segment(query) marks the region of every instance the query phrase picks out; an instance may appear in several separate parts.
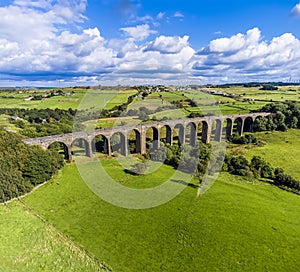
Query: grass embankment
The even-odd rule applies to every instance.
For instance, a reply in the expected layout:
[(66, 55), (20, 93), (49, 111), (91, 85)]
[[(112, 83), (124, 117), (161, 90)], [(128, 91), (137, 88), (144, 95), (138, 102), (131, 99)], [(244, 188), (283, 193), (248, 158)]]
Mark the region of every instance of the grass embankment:
[(38, 218), (20, 202), (16, 201), (5, 206), (1, 205), (0, 208), (0, 271), (6, 272), (15, 271), (30, 271), (34, 272), (39, 271), (93, 271), (106, 271), (101, 268), (100, 263), (93, 258), (88, 256), (86, 252), (77, 246), (55, 230), (55, 229)]
[[(300, 252), (300, 197), (263, 183), (249, 183), (241, 177), (233, 176), (223, 172), (209, 191), (196, 199), (197, 189), (189, 186), (178, 196), (164, 205), (144, 210), (133, 210), (117, 207), (103, 201), (90, 191), (80, 177), (75, 165), (68, 165), (63, 170), (62, 176), (27, 197), (25, 201), (36, 211), (47, 219), (60, 230), (110, 265), (114, 271), (274, 271), (298, 271), (300, 264), (299, 256)], [(116, 160), (104, 160), (103, 165), (112, 172), (114, 178), (131, 187), (140, 187), (138, 183), (147, 182), (147, 187), (157, 185), (157, 180), (168, 179), (174, 169), (163, 165), (156, 174), (145, 179), (138, 177), (124, 181), (126, 174)]]

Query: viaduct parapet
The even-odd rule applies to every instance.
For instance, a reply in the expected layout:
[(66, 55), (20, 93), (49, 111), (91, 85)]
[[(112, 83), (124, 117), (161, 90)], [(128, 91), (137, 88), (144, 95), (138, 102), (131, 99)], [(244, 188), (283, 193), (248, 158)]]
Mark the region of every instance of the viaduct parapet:
[[(45, 149), (51, 145), (58, 142), (63, 146), (64, 150), (65, 159), (71, 159), (72, 155), (71, 148), (75, 143), (80, 147), (84, 147), (86, 156), (92, 157), (93, 152), (98, 151), (111, 155), (112, 152), (117, 151), (126, 157), (130, 152), (130, 144), (134, 144), (134, 152), (143, 154), (147, 152), (149, 137), (152, 143), (152, 148), (158, 149), (162, 140), (171, 145), (176, 141), (180, 145), (187, 143), (193, 146), (197, 144), (198, 139), (205, 143), (209, 143), (212, 139), (219, 142), (223, 139), (227, 139), (234, 133), (241, 135), (245, 132), (252, 132), (255, 119), (261, 117), (269, 117), (271, 113), (259, 112), (261, 113), (238, 114), (215, 116), (210, 116), (172, 120), (161, 121), (141, 124), (130, 126), (118, 126), (108, 129), (101, 129), (86, 131), (28, 139), (23, 140), (26, 144), (33, 145), (38, 145)], [(111, 141), (116, 134), (118, 141)], [(100, 142), (99, 149), (95, 146)]]

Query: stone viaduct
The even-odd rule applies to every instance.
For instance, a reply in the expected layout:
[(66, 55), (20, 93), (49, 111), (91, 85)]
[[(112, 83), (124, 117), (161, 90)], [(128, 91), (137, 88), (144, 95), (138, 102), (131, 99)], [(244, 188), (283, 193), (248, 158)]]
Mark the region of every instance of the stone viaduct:
[[(230, 115), (210, 116), (153, 122), (140, 124), (132, 126), (118, 126), (108, 129), (99, 129), (91, 131), (76, 132), (65, 134), (35, 138), (25, 139), (24, 142), (30, 145), (38, 145), (46, 149), (52, 144), (59, 142), (64, 149), (64, 154), (66, 159), (71, 159), (73, 153), (72, 148), (73, 145), (84, 148), (86, 156), (91, 157), (94, 151), (99, 151), (110, 156), (115, 150), (126, 157), (130, 152), (129, 144), (134, 145), (134, 152), (144, 154), (149, 146), (149, 140), (152, 142), (152, 148), (157, 149), (160, 145), (160, 140), (172, 145), (174, 140), (180, 145), (187, 143), (194, 146), (197, 144), (198, 139), (205, 143), (209, 143), (212, 139), (219, 142), (223, 139), (227, 139), (234, 133), (241, 135), (245, 132), (252, 132), (255, 119), (261, 117), (268, 117), (272, 113), (265, 113), (236, 114)], [(97, 143), (100, 143), (100, 148), (96, 149)], [(152, 137), (149, 139), (149, 135)]]

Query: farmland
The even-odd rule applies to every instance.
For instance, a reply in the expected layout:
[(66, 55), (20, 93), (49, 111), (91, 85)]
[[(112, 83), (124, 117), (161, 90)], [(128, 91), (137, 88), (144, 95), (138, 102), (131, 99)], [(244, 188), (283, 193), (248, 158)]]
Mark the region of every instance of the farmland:
[[(116, 154), (109, 156), (98, 153), (91, 162), (78, 151), (74, 161), (70, 162), (49, 182), (24, 198), (24, 204), (16, 201), (0, 207), (1, 222), (0, 271), (4, 266), (6, 271), (21, 271), (25, 267), (31, 267), (33, 271), (101, 271), (103, 262), (115, 271), (274, 271), (298, 271), (300, 248), (300, 196), (253, 178), (232, 175), (226, 172), (221, 172), (211, 188), (203, 195), (198, 195), (199, 180), (170, 166), (156, 162), (149, 163), (145, 175), (134, 175), (127, 171), (133, 163), (145, 159), (137, 154), (130, 160)], [(185, 118), (192, 113), (213, 114), (226, 114), (247, 113), (260, 108), (271, 101), (300, 100), (300, 89), (296, 86), (279, 87), (276, 91), (261, 90), (257, 87), (233, 86), (229, 88), (210, 87), (203, 91), (190, 89), (158, 92), (151, 92), (144, 96), (133, 88), (121, 90), (75, 89), (73, 94), (65, 96), (54, 96), (40, 100), (23, 101), (32, 93), (0, 92), (0, 102), (3, 107), (80, 109), (93, 111), (104, 109), (114, 115), (118, 106), (128, 103), (128, 97), (133, 97), (126, 109), (122, 108), (119, 116), (88, 120), (83, 122), (85, 130), (97, 128), (108, 128), (118, 125), (127, 125), (156, 120)], [(167, 181), (183, 191), (173, 199), (162, 205), (145, 209), (131, 209), (115, 206), (103, 200), (91, 191), (79, 171), (82, 166), (94, 178), (93, 170), (97, 162), (101, 164), (108, 175), (115, 181), (126, 188), (142, 190), (157, 187)], [(274, 167), (282, 167), (286, 173), (300, 180), (297, 160), (300, 147), (300, 132), (296, 129), (290, 129), (286, 132), (272, 131), (254, 133), (261, 144), (237, 145), (229, 142), (227, 152), (234, 155), (244, 155), (249, 161), (254, 156), (261, 156)], [(9, 121), (9, 116), (2, 114), (0, 118), (0, 126), (21, 132), (22, 128)], [(140, 113), (144, 109), (149, 110), (148, 119), (143, 122), (140, 118)], [(209, 89), (232, 95), (233, 96), (208, 93)], [(105, 184), (105, 175), (100, 175), (94, 182), (101, 182)], [(15, 222), (19, 222), (13, 232), (10, 227)], [(46, 90), (37, 90), (37, 96)], [(180, 172), (178, 178), (174, 178), (175, 172)], [(130, 109), (137, 114), (128, 115)], [(72, 89), (64, 89), (63, 92), (72, 92)]]

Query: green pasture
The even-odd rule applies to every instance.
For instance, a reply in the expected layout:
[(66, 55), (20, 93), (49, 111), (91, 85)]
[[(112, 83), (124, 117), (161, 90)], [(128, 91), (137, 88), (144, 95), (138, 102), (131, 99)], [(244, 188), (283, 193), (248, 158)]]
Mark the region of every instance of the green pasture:
[(26, 272), (47, 271), (51, 272), (56, 271), (106, 271), (101, 268), (100, 263), (90, 256), (82, 249), (73, 243), (63, 235), (37, 217), (25, 206), (16, 201), (5, 206), (1, 205), (0, 210), (0, 272), (22, 271)]
[(267, 102), (256, 101), (254, 102), (249, 102), (235, 101), (237, 102), (228, 103), (224, 103), (213, 105), (200, 105), (197, 107), (187, 107), (186, 110), (190, 112), (199, 112), (205, 115), (208, 114), (212, 114), (217, 115), (222, 114), (227, 115), (229, 114), (248, 113), (254, 110), (257, 110), (264, 106)]
[(216, 90), (221, 90), (228, 93), (232, 94), (243, 95), (239, 98), (241, 99), (248, 98), (253, 98), (256, 100), (264, 100), (268, 102), (275, 101), (279, 101), (292, 100), (299, 101), (300, 99), (300, 88), (297, 86), (288, 86), (282, 87), (280, 86), (278, 90), (259, 90), (259, 87), (252, 87), (248, 88), (241, 86), (232, 86), (234, 87), (226, 88), (216, 88)]
[(214, 104), (218, 102), (226, 103), (229, 102), (234, 102), (235, 100), (235, 99), (228, 97), (219, 96), (206, 93), (201, 91), (195, 90), (186, 90), (188, 91), (184, 91), (185, 96), (193, 100), (199, 105), (207, 105)]
[[(183, 100), (187, 97), (185, 97), (183, 92), (176, 91), (172, 91), (170, 92), (155, 92), (150, 94), (145, 98), (148, 99), (157, 99), (161, 100), (162, 99), (166, 102), (170, 103), (172, 101), (178, 101)], [(160, 97), (161, 95), (161, 99)]]
[(279, 167), (283, 169), (286, 173), (291, 175), (297, 179), (300, 179), (299, 161), (300, 155), (300, 130), (295, 129), (291, 129), (286, 132), (280, 132), (276, 131), (270, 132), (265, 132), (255, 133), (255, 136), (265, 143), (265, 144), (261, 146), (251, 145), (230, 145), (230, 151), (234, 154), (241, 154), (246, 156), (250, 160), (254, 156), (260, 156), (270, 163), (274, 167)]
[[(129, 272), (138, 271), (272, 271), (298, 271), (300, 264), (299, 256), (300, 252), (300, 197), (264, 183), (248, 181), (241, 177), (222, 173), (207, 193), (198, 197), (196, 186), (187, 186), (181, 194), (164, 205), (143, 210), (134, 210), (117, 207), (102, 200), (90, 191), (80, 176), (74, 164), (64, 167), (61, 176), (26, 197), (25, 202), (37, 212), (52, 223), (55, 227), (112, 267), (113, 271)], [(128, 187), (139, 188), (153, 187), (170, 178), (175, 169), (163, 165), (150, 175), (143, 177), (130, 175), (124, 172), (124, 168), (114, 158), (100, 161), (109, 174), (117, 181)], [(185, 186), (179, 183), (178, 186)]]
[(227, 114), (244, 113), (249, 113), (250, 111), (257, 110), (263, 107), (267, 102), (256, 101), (254, 102), (243, 102), (239, 101), (237, 102), (221, 104), (220, 105), (220, 109), (223, 114)]
[(23, 99), (36, 95), (42, 95), (51, 92), (48, 90), (42, 90), (28, 91), (21, 93), (16, 91), (12, 92), (0, 92), (0, 106), (7, 108), (39, 108), (37, 109), (47, 108), (56, 109), (54, 108), (66, 109), (70, 108), (77, 109), (93, 109), (97, 110), (114, 105), (126, 102), (128, 97), (136, 91), (132, 90), (122, 91), (113, 90), (83, 89), (64, 89), (64, 93), (75, 91), (71, 95), (65, 96), (55, 96), (47, 98), (43, 98), (42, 100), (34, 100), (26, 101)]
[(117, 106), (126, 102), (129, 96), (137, 94), (137, 90), (131, 89), (127, 90), (119, 91), (116, 96), (112, 97), (111, 99), (106, 101), (105, 109), (109, 110), (116, 106)]
[(168, 109), (170, 110), (166, 110), (155, 113), (150, 115), (150, 118), (156, 117), (157, 120), (159, 120), (163, 118), (163, 117), (167, 117), (167, 118), (172, 120), (184, 118), (189, 114), (186, 113), (188, 112), (183, 109)]
[(165, 105), (170, 105), (170, 103), (163, 103), (161, 99), (159, 97), (155, 97), (149, 98), (147, 97), (143, 100), (139, 98), (135, 99), (134, 100), (127, 108), (128, 110), (130, 109), (134, 109), (136, 110), (140, 108), (141, 107), (145, 107), (149, 109), (150, 110), (155, 110), (159, 107), (161, 107)]

